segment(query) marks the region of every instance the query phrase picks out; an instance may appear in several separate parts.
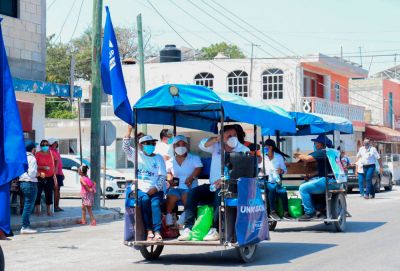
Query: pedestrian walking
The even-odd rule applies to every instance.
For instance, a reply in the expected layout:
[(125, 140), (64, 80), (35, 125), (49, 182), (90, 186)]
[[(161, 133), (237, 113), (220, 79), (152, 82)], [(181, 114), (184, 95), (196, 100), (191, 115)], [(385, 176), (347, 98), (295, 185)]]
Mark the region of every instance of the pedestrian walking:
[(58, 148), (59, 144), (57, 139), (52, 138), (48, 140), (50, 148), (51, 153), (52, 152), (54, 159), (55, 157), (55, 162), (57, 185), (54, 189), (54, 211), (56, 212), (65, 211), (59, 207), (60, 197), (60, 190), (62, 186), (64, 186), (63, 180), (65, 179), (64, 174), (62, 168), (63, 168), (62, 161)]
[(82, 218), (79, 222), (79, 224), (84, 225), (86, 224), (86, 211), (88, 212), (90, 217), (91, 223), (92, 226), (96, 226), (96, 221), (92, 211), (92, 207), (94, 203), (94, 195), (96, 191), (96, 183), (89, 179), (87, 175), (88, 170), (88, 166), (83, 165), (79, 168), (78, 172), (80, 176), (81, 190), (80, 194), (82, 198)]
[(36, 150), (36, 146), (34, 142), (28, 141), (26, 144), (26, 149), (28, 165), (28, 170), (19, 177), (20, 189), (23, 195), (24, 199), (24, 205), (22, 215), (22, 226), (20, 232), (22, 234), (33, 234), (37, 232), (36, 230), (30, 228), (30, 215), (34, 208), (37, 195), (37, 176), (38, 172), (37, 163), (35, 156)]
[(51, 206), (53, 203), (53, 195), (54, 187), (58, 186), (57, 180), (55, 175), (56, 171), (55, 162), (56, 156), (55, 158), (49, 148), (49, 144), (47, 140), (42, 140), (40, 144), (40, 151), (35, 153), (35, 157), (37, 161), (39, 175), (38, 176), (38, 191), (36, 200), (35, 205), (35, 213), (40, 216), (40, 211), (41, 195), (44, 190), (45, 194), (45, 198), (47, 210), (47, 215), (50, 216), (52, 215)]
[(372, 179), (374, 175), (377, 165), (380, 167), (380, 173), (382, 173), (382, 166), (380, 156), (375, 147), (372, 146), (369, 139), (365, 138), (363, 144), (359, 151), (356, 158), (360, 160), (360, 164), (362, 165), (364, 174), (360, 175), (362, 179), (366, 182), (366, 191), (364, 195), (364, 199), (373, 199), (375, 196), (375, 190), (372, 183)]

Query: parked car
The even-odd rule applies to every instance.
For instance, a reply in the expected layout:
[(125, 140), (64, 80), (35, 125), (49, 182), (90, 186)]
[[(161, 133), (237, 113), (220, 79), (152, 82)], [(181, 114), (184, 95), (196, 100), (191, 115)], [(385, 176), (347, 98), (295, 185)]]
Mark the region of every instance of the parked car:
[(393, 183), (400, 184), (400, 155), (398, 154), (386, 154), (382, 155), (382, 163), (387, 166), (390, 172), (392, 177)]
[[(80, 191), (81, 187), (80, 182), (80, 177), (78, 173), (78, 169), (80, 165), (80, 157), (73, 155), (61, 155), (63, 166), (63, 171), (65, 176), (64, 185), (61, 191), (61, 197), (74, 197), (79, 196)], [(105, 193), (107, 198), (112, 199), (116, 199), (125, 192), (126, 181), (125, 174), (117, 170), (107, 169), (106, 176), (106, 184)], [(89, 166), (89, 170), (88, 174), (90, 177), (90, 164), (87, 159), (82, 159), (83, 163), (84, 164)], [(103, 191), (103, 172), (101, 172), (101, 191)]]
[[(388, 191), (392, 190), (393, 182), (391, 173), (387, 165), (383, 164), (383, 173), (381, 174), (376, 171), (374, 175), (373, 180), (374, 188), (376, 193), (379, 193), (382, 187), (387, 191)], [(356, 169), (355, 170), (355, 165), (350, 165), (347, 170), (348, 179), (347, 186), (347, 193), (351, 192), (354, 188), (358, 188), (358, 178), (355, 173)], [(365, 184), (364, 182), (364, 186), (365, 188)]]

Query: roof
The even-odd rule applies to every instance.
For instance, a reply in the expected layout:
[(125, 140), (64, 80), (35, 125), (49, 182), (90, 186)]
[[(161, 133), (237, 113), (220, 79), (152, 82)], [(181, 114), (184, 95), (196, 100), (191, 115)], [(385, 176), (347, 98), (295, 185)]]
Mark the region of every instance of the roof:
[(366, 128), (365, 132), (365, 136), (369, 138), (374, 141), (381, 142), (400, 142), (400, 131), (395, 130), (388, 127), (383, 126), (367, 125)]
[[(242, 122), (287, 132), (295, 132), (295, 123), (292, 117), (283, 109), (277, 106), (267, 105), (259, 101), (241, 97), (230, 93), (216, 91), (202, 86), (193, 85), (167, 84), (149, 91), (133, 106), (134, 111), (137, 111), (137, 124), (151, 124), (174, 125), (174, 116), (176, 125), (180, 127), (189, 128), (217, 133), (218, 129), (218, 123), (221, 119), (221, 110), (224, 110), (224, 122)], [(177, 95), (172, 95), (170, 90), (177, 87)]]

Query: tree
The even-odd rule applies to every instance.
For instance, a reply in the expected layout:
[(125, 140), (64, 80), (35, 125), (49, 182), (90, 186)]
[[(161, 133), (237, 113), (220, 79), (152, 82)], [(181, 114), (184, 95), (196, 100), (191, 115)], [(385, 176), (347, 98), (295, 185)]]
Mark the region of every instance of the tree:
[(226, 56), (233, 59), (241, 58), (245, 58), (245, 56), (241, 49), (236, 45), (232, 44), (228, 44), (225, 42), (221, 42), (219, 43), (213, 44), (207, 47), (203, 47), (201, 50), (201, 56), (198, 58), (201, 60), (213, 59), (219, 52), (221, 52)]
[(70, 61), (71, 57), (69, 53), (69, 49), (67, 44), (57, 43), (53, 42), (54, 35), (52, 35), (47, 38), (46, 44), (47, 42), (47, 52), (46, 75), (46, 81), (58, 83), (64, 83), (64, 84), (69, 82), (70, 68)]

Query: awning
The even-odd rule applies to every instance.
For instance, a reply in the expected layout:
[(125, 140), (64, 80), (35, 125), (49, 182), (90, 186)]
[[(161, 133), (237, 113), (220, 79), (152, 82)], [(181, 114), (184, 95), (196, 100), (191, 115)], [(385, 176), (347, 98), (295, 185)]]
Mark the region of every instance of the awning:
[(369, 138), (374, 141), (379, 142), (396, 143), (400, 143), (400, 131), (395, 130), (388, 127), (381, 126), (367, 125), (366, 128), (365, 132), (365, 136)]
[[(13, 82), (15, 92), (16, 91), (32, 93), (45, 95), (49, 96), (64, 97), (71, 97), (70, 89), (70, 85), (66, 84), (60, 84), (48, 82), (29, 80), (21, 79), (13, 77)], [(82, 88), (78, 86), (74, 86), (73, 97), (78, 98), (82, 97)]]
[(26, 132), (31, 132), (32, 130), (32, 126), (33, 112), (34, 104), (29, 102), (21, 101), (17, 101), (19, 111), (21, 119), (23, 131)]

